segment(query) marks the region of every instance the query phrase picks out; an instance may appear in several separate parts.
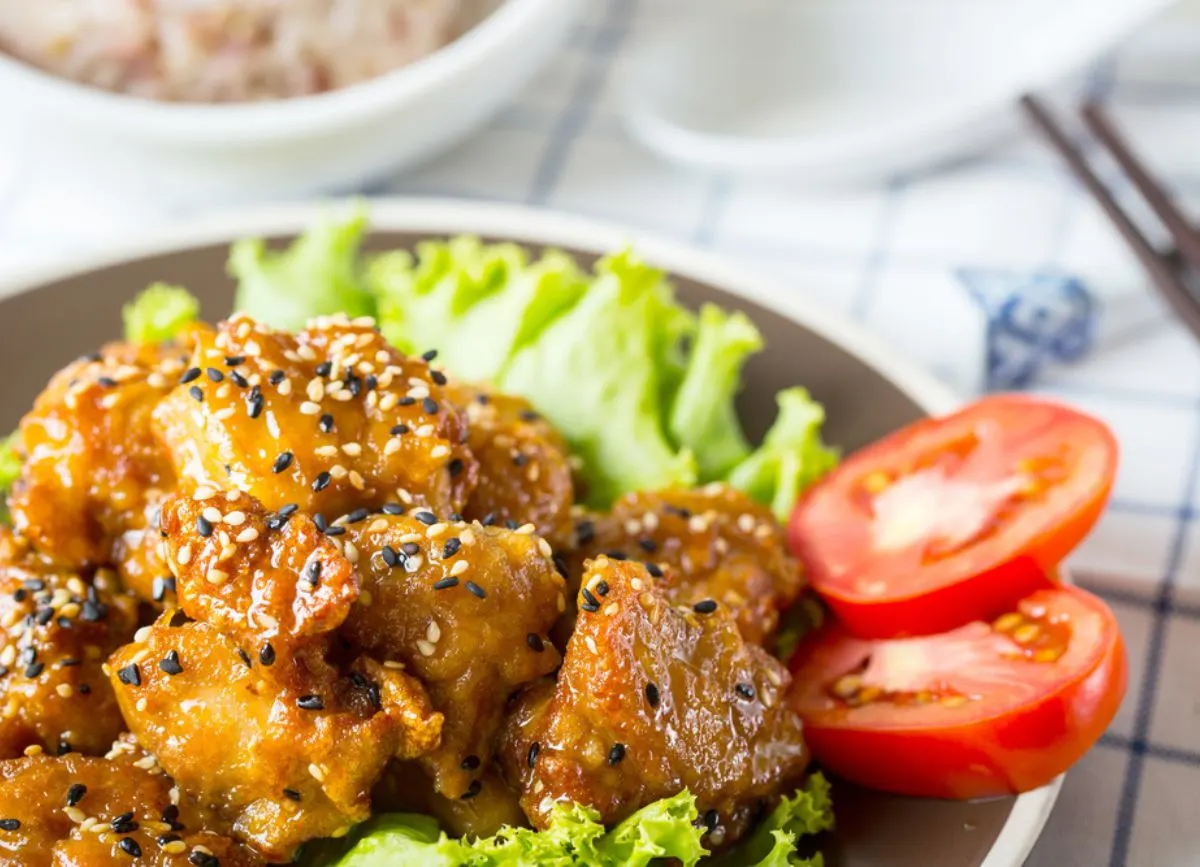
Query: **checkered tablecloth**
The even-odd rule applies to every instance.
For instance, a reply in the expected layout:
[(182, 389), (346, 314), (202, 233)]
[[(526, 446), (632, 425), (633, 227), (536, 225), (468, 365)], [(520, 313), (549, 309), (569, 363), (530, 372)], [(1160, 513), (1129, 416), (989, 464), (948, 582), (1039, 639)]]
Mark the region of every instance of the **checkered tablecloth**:
[[(447, 195), (522, 202), (594, 215), (685, 239), (785, 277), (789, 285), (851, 314), (964, 392), (1017, 384), (1070, 400), (1109, 422), (1123, 443), (1123, 461), (1110, 510), (1074, 561), (1077, 578), (1111, 602), (1125, 631), (1132, 676), (1128, 699), (1102, 743), (1071, 773), (1044, 836), (1030, 860), (1031, 867), (1187, 867), (1200, 864), (1200, 477), (1200, 348), (1150, 297), (1143, 277), (1097, 208), (1031, 134), (1001, 143), (985, 155), (936, 172), (896, 177), (876, 187), (834, 194), (812, 194), (781, 181), (699, 173), (662, 164), (630, 142), (620, 130), (614, 106), (614, 83), (634, 41), (670, 24), (682, 0), (606, 0), (594, 3), (567, 48), (522, 96), (481, 132), (448, 155), (369, 194)], [(1106, 102), (1187, 206), (1200, 197), (1200, 9), (1179, 9), (1097, 64), (1078, 84)], [(162, 213), (54, 184), (54, 167), (10, 153), (0, 158), (0, 267), (94, 243), (162, 221)]]

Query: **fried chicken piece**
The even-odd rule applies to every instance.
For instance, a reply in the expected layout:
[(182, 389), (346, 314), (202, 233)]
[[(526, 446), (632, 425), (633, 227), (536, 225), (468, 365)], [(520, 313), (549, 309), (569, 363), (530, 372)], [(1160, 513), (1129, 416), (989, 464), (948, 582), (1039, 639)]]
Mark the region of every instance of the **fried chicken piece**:
[(186, 350), (174, 345), (112, 343), (97, 353), (73, 362), (55, 375), (21, 422), (19, 450), (25, 457), (21, 475), (14, 485), (9, 502), (14, 526), (41, 550), (74, 567), (109, 563), (112, 544), (122, 533), (144, 525), (144, 506), (157, 492), (174, 486), (174, 471), (152, 429), (151, 412), (177, 382)]
[(449, 835), (459, 837), (485, 838), (493, 835), (505, 826), (526, 827), (528, 823), (519, 801), (519, 794), (508, 786), (494, 767), (477, 773), (480, 785), (476, 794), (466, 799), (441, 795), (434, 791), (430, 780), (417, 763), (392, 762), (371, 795), (375, 813), (407, 812), (433, 816)]
[(441, 722), (418, 683), (399, 669), (385, 667), (365, 657), (354, 662), (344, 677), (310, 649), (296, 655), (258, 653), (254, 660), (213, 626), (196, 621), (172, 627), (168, 616), (139, 633), (139, 640), (119, 650), (109, 661), (111, 680), (130, 730), (176, 781), (187, 799), (209, 810), (221, 820), (216, 825), (273, 860), (290, 860), (298, 846), (310, 839), (341, 834), (370, 815), (370, 790), (390, 757), (413, 758), (437, 746)]
[(808, 761), (800, 719), (781, 700), (790, 678), (785, 667), (759, 647), (745, 642), (729, 609), (676, 607), (665, 598), (643, 565), (600, 557), (590, 563), (580, 595), (580, 616), (551, 697), (540, 687), (521, 700), (508, 725), (501, 760), (509, 780), (521, 782), (523, 807), (536, 827), (545, 827), (555, 802), (572, 801), (595, 807), (606, 824), (616, 823), (643, 806), (689, 788), (708, 824), (711, 845), (733, 842), (747, 829), (758, 809), (779, 794), (784, 784), (798, 782)]
[(349, 526), (348, 538), (356, 551), (364, 595), (371, 603), (354, 606), (342, 633), (359, 647), (402, 663), (427, 686), (435, 707), (446, 716), (441, 748), (422, 760), (440, 794), (459, 799), (473, 791), (489, 762), (508, 699), (518, 687), (556, 669), (559, 655), (544, 636), (565, 606), (565, 582), (552, 565), (548, 543), (533, 534), (460, 522), (439, 522), (431, 512), (416, 511), (411, 515), (378, 515)]
[(276, 656), (291, 655), (297, 647), (319, 641), (323, 647), (330, 633), (344, 622), (360, 592), (353, 565), (343, 554), (337, 537), (323, 533), (307, 515), (289, 512), (270, 513), (254, 498), (238, 491), (221, 492), (203, 489), (169, 499), (162, 508), (161, 526), (166, 538), (167, 559), (175, 578), (179, 605), (188, 616), (206, 622), (256, 654), (269, 644)]
[(371, 507), (398, 500), (450, 512), (461, 510), (476, 482), (477, 465), (466, 445), (466, 417), (443, 397), (445, 377), (420, 358), (407, 358), (388, 344), (370, 321), (323, 316), (298, 334), (274, 331), (239, 313), (199, 341), (184, 381), (159, 406), (153, 415), (180, 476), (207, 487), (230, 487), (246, 491), (275, 511), (293, 503), (306, 513), (332, 518), (362, 506)]
[(147, 502), (143, 509), (143, 519), (140, 526), (124, 531), (115, 541), (112, 548), (112, 564), (119, 576), (124, 587), (157, 610), (177, 606), (174, 588), (175, 580), (163, 558), (164, 548), (160, 529), (162, 504), (168, 495), (164, 493)]
[(0, 625), (7, 627), (0, 632), (0, 759), (19, 756), (32, 745), (53, 753), (69, 750), (102, 754), (124, 726), (113, 694), (101, 669), (105, 656), (132, 636), (136, 628), (137, 600), (120, 590), (111, 570), (99, 570), (90, 584), (73, 571), (33, 554), (26, 543), (13, 537), (9, 531), (0, 529)]
[(699, 489), (677, 489), (625, 495), (615, 503), (610, 514), (579, 522), (576, 529), (580, 550), (573, 556), (572, 576), (581, 574), (583, 560), (602, 554), (617, 554), (627, 558), (647, 561), (663, 573), (659, 582), (671, 601), (685, 605), (712, 599), (734, 612), (745, 640), (762, 645), (778, 626), (780, 612), (796, 600), (804, 585), (800, 564), (787, 552), (782, 529), (769, 511), (740, 492), (723, 484), (711, 484)]
[[(98, 865), (134, 863), (154, 867), (256, 867), (265, 863), (257, 854), (223, 836), (204, 829), (196, 816), (173, 805), (169, 777), (124, 763), (72, 754), (54, 758), (45, 755), (0, 762), (0, 866), (7, 867), (91, 867)], [(96, 826), (107, 826), (97, 834)]]
[(565, 545), (572, 536), (571, 507), (575, 499), (569, 450), (559, 433), (522, 398), (497, 393), (485, 388), (454, 382), (447, 387), (447, 397), (466, 411), (469, 422), (469, 447), (479, 462), (479, 483), (462, 513), (470, 520), (487, 520), (502, 525), (511, 521), (518, 525), (529, 523), (557, 549)]

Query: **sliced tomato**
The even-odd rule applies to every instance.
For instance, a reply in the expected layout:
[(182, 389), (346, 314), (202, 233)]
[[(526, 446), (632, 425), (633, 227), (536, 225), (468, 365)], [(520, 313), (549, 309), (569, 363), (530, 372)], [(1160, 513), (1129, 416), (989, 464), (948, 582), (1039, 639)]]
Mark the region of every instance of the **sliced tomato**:
[(827, 625), (802, 643), (792, 658), (794, 681), (788, 699), (806, 722), (806, 738), (816, 759), (830, 771), (866, 787), (915, 796), (968, 799), (1024, 792), (1044, 785), (1065, 771), (1093, 745), (1110, 723), (1126, 691), (1127, 665), (1122, 639), (1112, 612), (1101, 600), (1075, 587), (1055, 587), (1037, 591), (992, 623), (974, 622), (936, 636), (871, 641), (853, 637), (839, 624)]
[(853, 454), (797, 503), (789, 525), (789, 543), (807, 565), (813, 585), (851, 632), (865, 637), (934, 634), (976, 619), (988, 619), (1032, 590), (1086, 536), (1104, 507), (1114, 478), (1117, 458), (1116, 440), (1104, 424), (1067, 407), (1018, 395), (985, 398), (950, 416), (917, 422)]

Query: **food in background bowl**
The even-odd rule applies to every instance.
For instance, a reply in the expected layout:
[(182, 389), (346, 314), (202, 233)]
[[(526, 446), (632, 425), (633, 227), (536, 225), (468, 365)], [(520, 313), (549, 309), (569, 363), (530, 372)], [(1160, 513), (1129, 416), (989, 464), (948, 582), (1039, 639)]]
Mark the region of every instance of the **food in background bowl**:
[(407, 65), (445, 45), (481, 16), (483, 5), (475, 0), (148, 0), (52, 0), (31, 3), (26, 0), (0, 0), (0, 47), (12, 56), (59, 76), (96, 87), (153, 99), (196, 102), (227, 102), (279, 99), (313, 94), (348, 86)]

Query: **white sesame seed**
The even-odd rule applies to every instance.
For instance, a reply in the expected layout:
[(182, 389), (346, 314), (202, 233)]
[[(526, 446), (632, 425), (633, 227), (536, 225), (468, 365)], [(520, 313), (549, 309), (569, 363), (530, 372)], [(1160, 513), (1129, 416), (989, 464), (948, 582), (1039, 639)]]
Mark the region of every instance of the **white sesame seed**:
[(427, 628), (426, 637), (431, 643), (437, 643), (441, 636), (441, 630), (437, 620), (431, 620)]
[(277, 388), (277, 392), (282, 396), (287, 396), (291, 394), (292, 390), (292, 383), (290, 379), (283, 379)]
[(296, 354), (302, 359), (308, 361), (315, 361), (317, 357), (316, 353), (310, 345), (306, 344), (301, 344), (297, 347)]
[(320, 402), (325, 395), (325, 389), (324, 382), (318, 378), (311, 379), (306, 388), (306, 394), (311, 401)]
[(604, 615), (611, 616), (617, 612), (618, 608), (618, 604), (614, 602), (607, 604), (603, 610)]
[(343, 545), (343, 552), (344, 554), (351, 564), (357, 564), (359, 561), (359, 553), (357, 548), (352, 541), (346, 540)]
[(527, 523), (521, 526), (514, 531), (516, 534), (523, 535), (528, 535), (533, 534), (536, 530), (535, 524)]
[(204, 519), (213, 524), (217, 524), (222, 522), (224, 516), (220, 510), (212, 506), (208, 506), (203, 509), (201, 514)]
[(346, 455), (354, 457), (360, 456), (363, 451), (360, 444), (353, 442), (346, 443), (342, 446), (342, 450)]
[(224, 521), (227, 525), (234, 526), (239, 526), (245, 523), (246, 519), (245, 513), (241, 511), (233, 511), (225, 515)]
[(144, 626), (137, 630), (134, 635), (134, 641), (138, 643), (143, 643), (147, 641), (151, 634), (151, 630), (149, 626)]
[(585, 638), (585, 643), (589, 651), (594, 654), (598, 654), (598, 648), (595, 641), (593, 637), (588, 634)]
[(433, 425), (428, 423), (419, 426), (413, 431), (414, 435), (424, 438), (432, 436), (435, 430)]
[(435, 645), (425, 639), (418, 639), (416, 643), (419, 651), (423, 656), (428, 657), (432, 656), (436, 650)]
[(186, 565), (190, 562), (192, 551), (190, 544), (184, 544), (179, 550), (176, 556), (177, 563), (180, 565)]
[(554, 555), (551, 547), (545, 539), (539, 538), (538, 541), (538, 547), (539, 551), (545, 558), (550, 558)]
[(451, 568), (450, 573), (451, 576), (459, 576), (469, 569), (469, 563), (465, 560), (457, 560)]
[(748, 513), (743, 513), (737, 517), (737, 526), (739, 530), (745, 533), (749, 533), (753, 532), (756, 523), (754, 517)]
[(449, 528), (447, 524), (438, 522), (428, 527), (425, 533), (426, 538), (432, 539), (443, 533)]
[(235, 538), (238, 543), (247, 543), (255, 541), (259, 535), (259, 531), (253, 527), (249, 527), (244, 530)]
[(217, 568), (210, 568), (206, 575), (206, 580), (211, 584), (216, 585), (220, 585), (228, 581), (229, 575), (222, 570)]
[(335, 445), (329, 444), (331, 445), (320, 446), (313, 451), (315, 455), (323, 457), (333, 457), (338, 454), (338, 450)]
[(400, 450), (402, 446), (401, 441), (397, 438), (393, 437), (387, 441), (383, 449), (383, 455), (388, 456), (394, 454)]
[(118, 402), (120, 397), (119, 393), (110, 393), (101, 398), (99, 402), (100, 406), (105, 409), (112, 409)]
[(229, 397), (231, 390), (231, 385), (227, 382), (219, 386), (215, 393), (215, 398), (223, 400)]
[(430, 458), (437, 459), (448, 456), (451, 452), (450, 448), (443, 444), (439, 444), (432, 449), (430, 453)]
[(325, 777), (325, 771), (321, 766), (315, 763), (310, 763), (308, 770), (311, 776), (319, 782), (323, 782)]
[(379, 408), (383, 411), (389, 411), (397, 405), (400, 396), (393, 392), (389, 392), (379, 399)]
[(329, 469), (330, 476), (334, 479), (341, 479), (346, 477), (347, 471), (343, 465), (339, 464), (335, 464)]
[(59, 683), (56, 687), (56, 693), (64, 699), (69, 698), (74, 694), (74, 689), (72, 685), (68, 683)]
[(630, 519), (625, 522), (625, 530), (628, 535), (639, 535), (642, 531), (642, 523), (636, 519)]
[(354, 396), (352, 392), (347, 389), (343, 389), (332, 394), (333, 399), (340, 402), (347, 402), (353, 399)]
[(473, 544), (476, 539), (474, 531), (469, 528), (462, 530), (459, 536), (461, 543), (465, 546)]
[(71, 821), (77, 824), (82, 824), (88, 817), (80, 808), (72, 806), (67, 806), (63, 811)]
[(424, 536), (419, 533), (408, 533), (401, 536), (399, 540), (401, 544), (413, 542), (419, 542), (423, 540)]
[(315, 415), (320, 413), (321, 409), (318, 404), (310, 401), (305, 401), (300, 405), (299, 410), (302, 415)]
[(381, 532), (387, 529), (388, 525), (388, 521), (384, 518), (377, 518), (367, 527), (367, 531), (373, 533)]
[(633, 591), (639, 592), (643, 589), (644, 585), (640, 578), (635, 577), (630, 580), (630, 585)]
[(148, 702), (146, 698), (141, 698), (136, 702), (135, 706), (136, 710), (140, 713), (144, 713), (148, 706)]
[(355, 470), (351, 470), (348, 477), (351, 484), (355, 489), (360, 491), (365, 489), (366, 486), (365, 481), (359, 472)]

